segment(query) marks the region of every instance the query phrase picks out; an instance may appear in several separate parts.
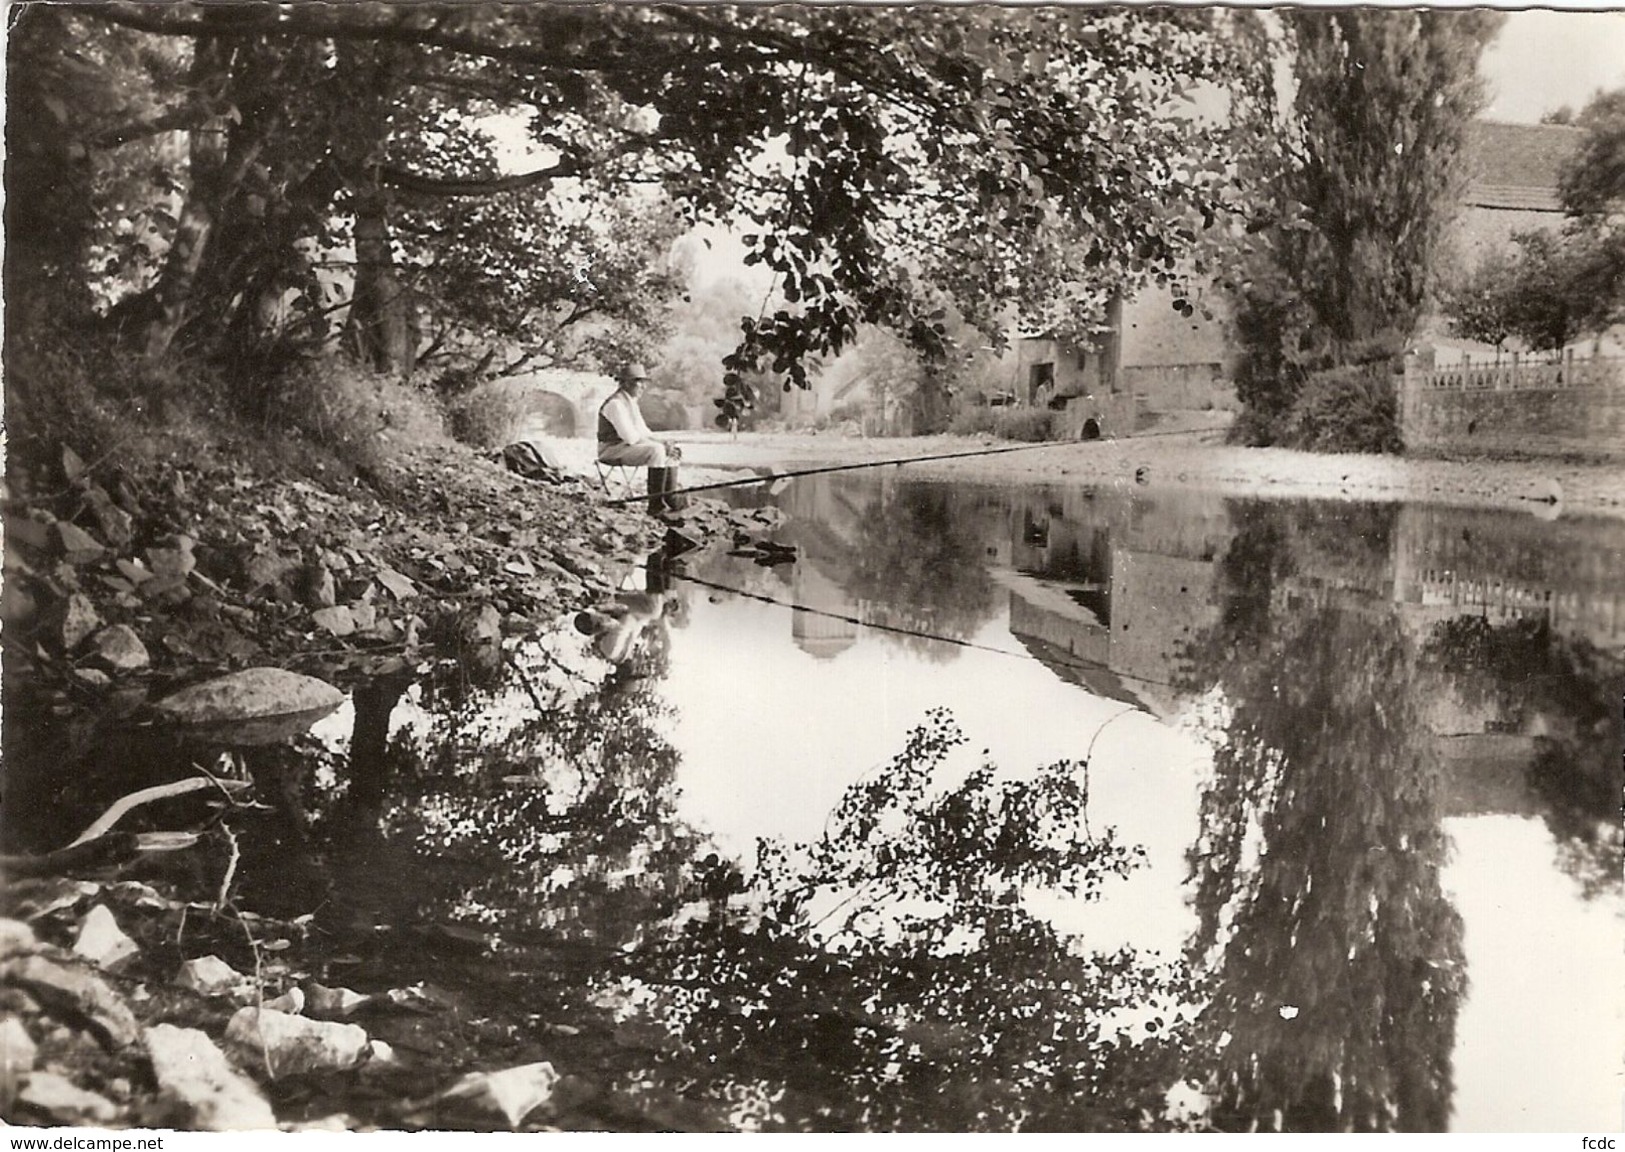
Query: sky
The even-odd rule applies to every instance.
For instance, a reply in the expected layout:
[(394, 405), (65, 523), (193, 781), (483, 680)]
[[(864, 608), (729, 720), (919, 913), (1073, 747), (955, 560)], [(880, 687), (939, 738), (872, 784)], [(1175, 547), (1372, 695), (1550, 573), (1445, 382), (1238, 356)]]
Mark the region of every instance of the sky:
[(1586, 12), (1542, 9), (1510, 11), (1497, 40), (1488, 47), (1480, 64), (1491, 99), (1483, 114), (1486, 118), (1517, 123), (1537, 123), (1542, 114), (1566, 105), (1578, 112), (1597, 89), (1625, 88), (1625, 9)]

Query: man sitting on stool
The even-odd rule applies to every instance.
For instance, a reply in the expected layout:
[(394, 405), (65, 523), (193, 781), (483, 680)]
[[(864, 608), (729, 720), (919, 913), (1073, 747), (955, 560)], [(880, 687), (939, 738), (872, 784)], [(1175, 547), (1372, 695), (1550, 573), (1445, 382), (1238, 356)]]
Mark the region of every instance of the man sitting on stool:
[(637, 399), (647, 379), (647, 371), (642, 365), (632, 364), (620, 374), (618, 389), (601, 406), (597, 423), (598, 459), (603, 464), (644, 466), (648, 468), (649, 513), (654, 516), (666, 511), (680, 511), (686, 504), (686, 498), (672, 494), (678, 488), (676, 464), (681, 455), (679, 447), (653, 436), (641, 414)]

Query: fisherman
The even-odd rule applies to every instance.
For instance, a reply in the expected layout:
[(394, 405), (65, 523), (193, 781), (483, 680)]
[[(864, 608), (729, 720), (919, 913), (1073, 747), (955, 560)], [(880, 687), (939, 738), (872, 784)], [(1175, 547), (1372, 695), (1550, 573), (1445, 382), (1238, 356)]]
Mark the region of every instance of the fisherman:
[(673, 494), (678, 486), (676, 465), (682, 454), (678, 446), (653, 435), (642, 416), (638, 400), (649, 374), (642, 364), (630, 364), (619, 374), (617, 390), (600, 407), (597, 424), (598, 460), (603, 464), (646, 467), (650, 515), (679, 511), (686, 506), (686, 498)]

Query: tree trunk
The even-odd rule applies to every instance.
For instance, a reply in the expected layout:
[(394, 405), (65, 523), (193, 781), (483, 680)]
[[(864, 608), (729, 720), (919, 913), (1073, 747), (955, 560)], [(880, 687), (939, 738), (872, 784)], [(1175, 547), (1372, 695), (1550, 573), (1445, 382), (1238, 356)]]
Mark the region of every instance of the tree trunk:
[(394, 263), (389, 218), (390, 198), (381, 185), (381, 163), (395, 92), (395, 52), (387, 45), (339, 44), (340, 64), (358, 78), (356, 104), (349, 115), (350, 124), (343, 169), (354, 203), (355, 282), (345, 330), (345, 341), (360, 361), (382, 372), (409, 377), (415, 364), (418, 326), (410, 295), (401, 282)]
[(376, 187), (355, 189), (355, 219), (356, 277), (346, 330), (347, 341), (359, 359), (379, 371), (409, 377), (415, 362), (417, 327), (414, 306), (394, 267), (385, 195)]

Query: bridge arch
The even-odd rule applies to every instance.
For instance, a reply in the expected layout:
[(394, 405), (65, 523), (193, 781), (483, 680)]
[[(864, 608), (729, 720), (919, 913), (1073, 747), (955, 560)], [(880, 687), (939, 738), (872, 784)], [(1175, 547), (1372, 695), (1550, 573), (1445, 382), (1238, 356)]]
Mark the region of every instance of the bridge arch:
[(528, 433), (581, 438), (595, 436), (597, 411), (615, 390), (616, 384), (610, 377), (600, 374), (561, 369), (548, 369), (504, 378), (498, 382), (518, 391), (524, 399)]

